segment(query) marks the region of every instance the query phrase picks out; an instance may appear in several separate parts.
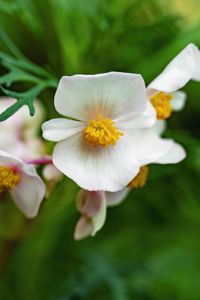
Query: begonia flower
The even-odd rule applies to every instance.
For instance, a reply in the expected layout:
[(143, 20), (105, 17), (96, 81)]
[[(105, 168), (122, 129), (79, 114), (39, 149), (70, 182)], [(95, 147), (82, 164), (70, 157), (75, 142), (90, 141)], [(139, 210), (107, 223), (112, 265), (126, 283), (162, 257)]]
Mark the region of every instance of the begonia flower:
[(165, 119), (171, 116), (172, 111), (180, 111), (184, 107), (187, 97), (185, 92), (179, 90), (187, 84), (191, 80), (200, 81), (200, 51), (195, 45), (191, 43), (184, 48), (166, 67), (161, 74), (156, 77), (150, 84), (147, 89), (150, 100), (156, 110), (158, 119)]
[(93, 190), (116, 191), (121, 189), (128, 184), (133, 177), (137, 175), (140, 165), (136, 157), (135, 149), (135, 145), (138, 141), (133, 138), (129, 131), (151, 126), (156, 120), (155, 111), (147, 98), (145, 85), (141, 76), (137, 74), (133, 74), (116, 72), (105, 73), (107, 74), (65, 76), (61, 78), (55, 96), (55, 107), (58, 112), (68, 118), (60, 118), (51, 120), (44, 123), (42, 127), (44, 138), (51, 141), (58, 142), (54, 148), (53, 155), (53, 162), (56, 167), (67, 176), (74, 180), (79, 186), (87, 190)]
[(31, 218), (35, 217), (37, 214), (41, 203), (44, 197), (45, 193), (45, 186), (43, 182), (37, 173), (34, 167), (25, 163), (19, 158), (8, 153), (0, 149), (0, 197), (3, 197), (4, 193), (10, 193), (14, 201), (20, 210), (24, 213), (26, 217)]

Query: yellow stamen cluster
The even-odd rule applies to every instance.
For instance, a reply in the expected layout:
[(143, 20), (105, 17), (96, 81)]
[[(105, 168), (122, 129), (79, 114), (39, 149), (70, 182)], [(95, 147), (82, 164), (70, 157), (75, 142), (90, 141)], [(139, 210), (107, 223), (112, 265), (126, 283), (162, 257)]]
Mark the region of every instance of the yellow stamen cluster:
[(150, 98), (151, 102), (153, 105), (155, 109), (157, 114), (157, 118), (161, 120), (164, 119), (166, 119), (171, 116), (172, 111), (171, 100), (174, 97), (170, 94), (167, 94), (163, 92), (160, 92)]
[(86, 128), (84, 129), (83, 134), (85, 141), (90, 144), (97, 147), (97, 146), (101, 146), (106, 147), (110, 145), (115, 145), (117, 141), (123, 134), (123, 133), (118, 130), (114, 125), (114, 123), (111, 119), (107, 118), (102, 119), (100, 114), (97, 119), (98, 120), (91, 120)]
[(133, 188), (143, 188), (141, 187), (145, 186), (147, 179), (149, 171), (148, 167), (146, 166), (142, 166), (140, 169), (140, 170), (136, 177), (134, 177), (134, 178), (128, 185), (128, 187)]
[(0, 193), (11, 190), (20, 182), (20, 176), (18, 172), (16, 172), (13, 168), (4, 166), (0, 166)]

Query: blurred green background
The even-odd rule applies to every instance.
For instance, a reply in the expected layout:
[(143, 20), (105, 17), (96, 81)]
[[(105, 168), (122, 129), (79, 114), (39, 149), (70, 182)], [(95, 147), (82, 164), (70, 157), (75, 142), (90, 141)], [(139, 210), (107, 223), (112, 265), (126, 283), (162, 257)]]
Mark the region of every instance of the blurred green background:
[[(74, 203), (78, 188), (69, 180), (65, 179), (60, 182), (49, 199), (45, 201), (37, 219), (30, 221), (26, 221), (11, 202), (0, 202), (0, 300), (80, 300), (84, 299), (111, 300), (200, 300), (200, 189), (200, 133), (199, 129), (200, 107), (200, 83), (191, 82), (183, 89), (189, 94), (186, 109), (179, 113), (174, 113), (169, 121), (166, 136), (171, 136), (184, 145), (188, 153), (187, 159), (179, 165), (172, 166), (151, 166), (149, 181), (145, 188), (133, 191), (122, 205), (109, 209), (106, 225), (96, 237), (79, 242), (73, 241), (73, 230), (78, 217)], [(48, 70), (57, 78), (64, 74), (87, 73), (96, 73), (114, 70), (129, 72), (140, 73), (144, 76), (146, 83), (150, 82), (177, 53), (191, 41), (200, 46), (200, 0), (167, 0), (16, 0), (0, 0), (0, 26), (8, 35), (12, 41), (29, 59)], [(40, 97), (46, 108), (48, 119), (55, 114), (53, 107), (54, 88), (45, 91)], [(17, 91), (27, 87), (22, 81), (13, 85)], [(1, 41), (0, 50), (6, 50), (7, 45)], [(0, 66), (0, 74), (5, 74), (5, 69)]]

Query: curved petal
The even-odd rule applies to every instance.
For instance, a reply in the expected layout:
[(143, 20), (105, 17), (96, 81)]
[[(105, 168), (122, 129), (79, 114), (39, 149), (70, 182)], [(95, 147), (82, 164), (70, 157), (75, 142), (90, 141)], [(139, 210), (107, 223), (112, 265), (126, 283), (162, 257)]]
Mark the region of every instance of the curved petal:
[(145, 165), (151, 163), (159, 163), (161, 158), (165, 156), (171, 148), (173, 144), (173, 140), (168, 139), (164, 139), (160, 137), (159, 136), (156, 128), (152, 128), (148, 129), (138, 130), (139, 131), (133, 133), (133, 137), (136, 142), (135, 145), (135, 151), (137, 159), (139, 160), (141, 165)]
[(173, 164), (178, 163), (183, 160), (186, 156), (186, 153), (183, 147), (180, 145), (174, 142), (171, 146), (169, 150), (164, 156), (157, 160), (157, 163), (164, 164)]
[(139, 172), (139, 166), (134, 156), (134, 145), (131, 138), (128, 134), (124, 134), (117, 142), (115, 146), (110, 146), (106, 148), (102, 147), (93, 147), (83, 142), (82, 134), (78, 134), (58, 143), (55, 147), (53, 153), (53, 162), (57, 168), (67, 176), (74, 180), (79, 186), (87, 190), (94, 191), (100, 190), (107, 191), (115, 191), (120, 190), (129, 183), (134, 176)]
[(7, 151), (1, 150), (0, 151), (0, 165), (5, 166), (10, 166), (17, 165), (15, 166), (23, 167), (24, 164), (22, 160), (9, 153), (5, 152)]
[(148, 89), (153, 89), (164, 92), (169, 93), (173, 92), (180, 89), (190, 80), (194, 78), (196, 80), (200, 80), (200, 73), (199, 69), (200, 63), (200, 53), (197, 47), (193, 44), (190, 44), (182, 50), (167, 66), (158, 77), (153, 80), (148, 87)]
[(83, 217), (80, 218), (76, 225), (74, 233), (74, 239), (76, 240), (80, 240), (86, 238), (86, 237), (91, 235), (93, 230), (93, 226), (91, 220), (83, 216)]
[(129, 188), (125, 188), (120, 191), (116, 192), (106, 192), (106, 202), (108, 207), (110, 207), (115, 206), (120, 204), (125, 200), (127, 196), (130, 191), (130, 189)]
[(196, 81), (200, 81), (200, 52), (198, 48), (196, 47), (195, 46), (194, 50), (196, 61), (196, 66), (195, 71), (192, 77), (192, 79)]
[(166, 129), (167, 124), (165, 120), (157, 120), (157, 121), (153, 127), (152, 126), (152, 130), (154, 130), (157, 135), (158, 136), (162, 135)]
[(61, 78), (55, 96), (55, 108), (60, 114), (80, 120), (88, 120), (95, 119), (100, 114), (105, 117), (113, 119), (131, 113), (137, 114), (142, 112), (145, 110), (147, 98), (144, 81), (140, 75), (127, 73), (115, 72), (110, 72), (110, 73), (91, 75), (83, 75), (65, 76)]
[(32, 218), (36, 216), (38, 212), (41, 203), (44, 197), (45, 193), (45, 186), (43, 182), (39, 176), (37, 174), (34, 167), (30, 166), (24, 166), (20, 173), (20, 182), (11, 192), (14, 201), (19, 208), (28, 218)]
[(137, 129), (149, 127), (153, 126), (156, 121), (156, 112), (153, 106), (150, 101), (147, 101), (147, 106), (145, 111), (140, 115), (136, 117), (130, 114), (124, 117), (120, 118), (114, 120), (115, 123), (117, 123), (117, 127), (119, 130), (130, 129)]
[(99, 204), (99, 209), (98, 211), (92, 218), (93, 229), (91, 235), (94, 236), (103, 226), (106, 220), (106, 200), (104, 192), (103, 194), (102, 192), (102, 196), (98, 198)]
[(171, 104), (174, 111), (181, 111), (184, 107), (186, 103), (187, 94), (185, 92), (181, 91), (178, 91), (173, 93), (173, 97), (171, 101)]
[(84, 124), (85, 123), (76, 121), (63, 118), (56, 118), (58, 119), (53, 119), (46, 122), (42, 124), (43, 138), (45, 138), (47, 140), (53, 141), (55, 142), (63, 140), (81, 131), (84, 127)]

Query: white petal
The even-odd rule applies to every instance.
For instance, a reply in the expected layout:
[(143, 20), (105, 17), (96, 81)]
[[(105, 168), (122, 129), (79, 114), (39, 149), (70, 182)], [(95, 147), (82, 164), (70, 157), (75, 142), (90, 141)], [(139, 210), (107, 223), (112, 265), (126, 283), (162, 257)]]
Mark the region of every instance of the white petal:
[(164, 156), (157, 160), (157, 163), (164, 164), (173, 164), (178, 163), (183, 160), (186, 156), (186, 153), (183, 147), (180, 145), (174, 142), (171, 146), (169, 150)]
[(20, 182), (11, 192), (12, 197), (16, 204), (19, 208), (28, 218), (32, 218), (36, 216), (38, 212), (41, 203), (44, 197), (45, 193), (45, 186), (43, 182), (39, 176), (37, 174), (34, 167), (30, 166), (24, 166), (20, 173)]
[(131, 116), (131, 114), (121, 118), (115, 119), (114, 122), (117, 123), (117, 127), (119, 130), (128, 129), (137, 129), (149, 127), (153, 126), (153, 125), (156, 121), (156, 112), (150, 101), (148, 99), (146, 109), (143, 113), (136, 117), (135, 116)]
[(48, 140), (57, 142), (67, 138), (81, 131), (84, 127), (84, 124), (85, 123), (72, 120), (61, 118), (56, 118), (58, 119), (53, 119), (46, 122), (42, 124), (43, 137)]
[(200, 81), (200, 52), (198, 48), (196, 47), (195, 46), (194, 50), (196, 61), (196, 66), (195, 71), (193, 75), (192, 79), (196, 81)]
[(11, 196), (12, 194), (14, 200), (17, 205), (23, 212), (26, 216), (31, 218), (36, 216), (40, 205), (44, 197), (46, 188), (44, 183), (38, 175), (35, 168), (31, 165), (25, 163), (20, 159), (15, 156), (8, 153), (4, 151), (0, 150), (0, 166), (7, 166), (14, 167), (19, 170), (20, 176), (20, 181), (18, 185), (11, 192)]
[(80, 218), (76, 225), (74, 235), (74, 239), (76, 240), (80, 240), (86, 237), (91, 235), (93, 230), (93, 226), (91, 221), (85, 217), (84, 216)]
[(159, 136), (164, 133), (164, 132), (166, 129), (167, 124), (165, 120), (157, 120), (157, 122), (155, 124), (152, 128), (153, 131), (155, 131), (156, 135)]
[(0, 151), (0, 165), (3, 166), (10, 166), (15, 165), (21, 167), (24, 165), (23, 161), (17, 157), (5, 151), (1, 150)]
[(139, 131), (133, 133), (133, 138), (135, 141), (135, 151), (137, 158), (140, 162), (141, 165), (145, 165), (151, 163), (155, 163), (159, 162), (160, 158), (161, 158), (166, 155), (172, 146), (173, 144), (173, 140), (166, 139), (160, 138), (158, 134), (155, 130), (155, 128), (148, 129), (138, 130)]
[(106, 218), (106, 202), (105, 195), (106, 194), (102, 193), (103, 196), (100, 198), (99, 196), (99, 209), (97, 213), (93, 216), (92, 221), (93, 226), (93, 230), (91, 234), (93, 236), (102, 228), (105, 222)]
[(180, 111), (184, 108), (186, 101), (187, 96), (185, 92), (181, 91), (178, 91), (173, 93), (173, 97), (171, 101), (171, 104), (174, 111)]
[(90, 120), (96, 118), (100, 114), (105, 117), (108, 117), (114, 119), (130, 113), (138, 114), (145, 110), (147, 100), (144, 81), (140, 75), (127, 73), (115, 72), (110, 72), (110, 73), (91, 75), (83, 75), (65, 76), (61, 78), (55, 96), (55, 108), (60, 114), (80, 120)]
[(127, 196), (130, 191), (130, 189), (129, 188), (125, 188), (120, 191), (116, 192), (106, 192), (106, 202), (108, 207), (110, 207), (115, 206), (120, 204), (125, 200)]
[(173, 92), (182, 88), (189, 80), (193, 79), (200, 80), (200, 73), (199, 69), (200, 63), (200, 53), (197, 47), (193, 44), (190, 44), (182, 50), (167, 66), (159, 76), (154, 79), (152, 83), (147, 88), (152, 89), (169, 93)]
[(53, 161), (56, 167), (67, 176), (74, 180), (79, 186), (87, 190), (94, 191), (100, 190), (107, 191), (115, 191), (120, 190), (129, 183), (134, 176), (139, 172), (139, 166), (134, 156), (134, 145), (129, 135), (125, 134), (118, 140), (115, 146), (110, 146), (106, 148), (102, 147), (95, 147), (88, 145), (84, 142), (81, 134), (78, 134), (58, 143), (55, 147), (53, 153)]

